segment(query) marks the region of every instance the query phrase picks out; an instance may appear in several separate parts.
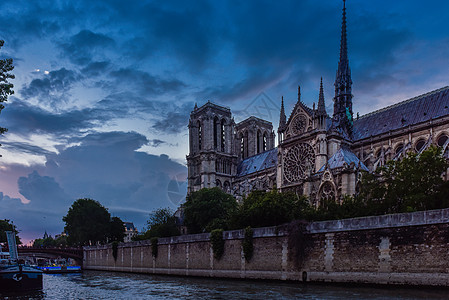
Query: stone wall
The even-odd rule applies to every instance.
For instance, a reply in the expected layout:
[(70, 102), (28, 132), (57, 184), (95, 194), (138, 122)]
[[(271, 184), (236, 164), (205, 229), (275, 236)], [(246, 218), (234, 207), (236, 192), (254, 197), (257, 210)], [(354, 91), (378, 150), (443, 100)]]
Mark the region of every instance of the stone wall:
[(254, 254), (249, 262), (244, 259), (242, 245), (244, 230), (228, 231), (224, 233), (225, 249), (223, 257), (219, 260), (214, 259), (208, 233), (159, 239), (157, 258), (152, 256), (150, 241), (144, 241), (120, 244), (118, 248), (117, 259), (113, 259), (111, 246), (84, 247), (84, 269), (195, 276), (240, 278), (327, 282), (424, 285), (449, 286), (449, 209), (431, 211), (310, 223), (304, 231), (294, 224), (275, 227), (261, 228), (254, 229)]

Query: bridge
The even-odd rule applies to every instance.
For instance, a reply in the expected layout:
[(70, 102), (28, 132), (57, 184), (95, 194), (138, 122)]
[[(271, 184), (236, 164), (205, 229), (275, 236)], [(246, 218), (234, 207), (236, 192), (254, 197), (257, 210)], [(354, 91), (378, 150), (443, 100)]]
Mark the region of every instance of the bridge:
[(80, 264), (82, 263), (83, 259), (83, 248), (64, 248), (54, 247), (46, 248), (22, 246), (18, 246), (18, 252), (19, 256), (28, 256), (46, 258), (59, 258), (57, 257), (66, 258), (71, 258), (75, 260)]

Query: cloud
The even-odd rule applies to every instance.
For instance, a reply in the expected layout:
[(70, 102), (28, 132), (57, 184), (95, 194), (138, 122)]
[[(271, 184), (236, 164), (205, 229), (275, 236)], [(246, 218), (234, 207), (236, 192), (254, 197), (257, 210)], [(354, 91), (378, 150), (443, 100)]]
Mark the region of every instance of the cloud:
[[(0, 202), (1, 204), (8, 203), (14, 203), (21, 202), (21, 199), (19, 198), (13, 198), (9, 196), (4, 194), (3, 192), (0, 192)], [(3, 205), (1, 206), (5, 206), (7, 205)]]
[(113, 71), (109, 74), (115, 79), (114, 88), (119, 89), (126, 87), (127, 89), (136, 91), (138, 94), (149, 95), (159, 95), (177, 91), (181, 89), (186, 87), (186, 84), (181, 81), (177, 79), (164, 79), (158, 76), (151, 75), (150, 73), (130, 68), (120, 68), (119, 70)]
[(150, 145), (153, 147), (158, 147), (163, 144), (164, 144), (168, 143), (162, 140), (156, 139), (154, 139), (150, 141)]
[(99, 122), (106, 122), (115, 116), (114, 113), (105, 109), (87, 108), (80, 110), (73, 110), (65, 112), (57, 113), (50, 112), (39, 107), (28, 103), (18, 98), (14, 98), (14, 101), (9, 104), (3, 115), (4, 124), (9, 130), (9, 132), (24, 136), (27, 136), (33, 133), (66, 134), (74, 134), (79, 135), (79, 131), (91, 128)]
[(99, 57), (103, 57), (103, 51), (114, 46), (116, 42), (111, 38), (101, 33), (95, 33), (89, 30), (84, 29), (75, 35), (71, 36), (67, 42), (60, 44), (61, 49), (64, 51), (64, 55), (70, 59), (74, 63), (80, 65), (86, 65), (92, 62), (93, 58), (97, 56)]
[[(71, 199), (64, 191), (60, 186), (55, 180), (54, 178), (47, 176), (42, 176), (36, 171), (34, 171), (26, 177), (20, 177), (18, 180), (18, 184), (19, 192), (25, 197), (33, 203), (34, 202), (38, 203), (40, 208), (42, 209), (46, 207), (51, 208), (56, 210), (59, 208), (64, 207), (65, 208)], [(51, 199), (51, 202), (48, 200)]]
[(91, 77), (96, 77), (103, 74), (107, 71), (111, 64), (110, 61), (96, 61), (88, 64), (86, 67), (82, 68), (81, 72), (84, 76)]
[[(178, 197), (175, 204), (173, 198), (169, 196), (169, 185), (172, 180), (181, 181), (186, 180), (187, 172), (187, 167), (172, 160), (166, 155), (154, 155), (138, 151), (138, 149), (149, 142), (146, 137), (135, 132), (106, 132), (89, 134), (83, 138), (72, 139), (79, 144), (63, 149), (58, 153), (51, 153), (47, 155), (45, 166), (32, 166), (28, 168), (29, 172), (26, 176), (20, 176), (17, 180), (17, 185), (21, 195), (30, 200), (29, 204), (23, 204), (18, 200), (0, 193), (0, 211), (8, 210), (8, 218), (12, 218), (21, 230), (41, 236), (45, 228), (51, 234), (59, 233), (63, 228), (62, 217), (67, 213), (68, 209), (75, 199), (82, 198), (93, 198), (109, 209), (112, 214), (121, 218), (125, 221), (132, 221), (141, 229), (144, 225), (150, 212), (155, 209), (162, 207), (176, 208), (184, 197)], [(151, 143), (158, 144), (164, 141), (154, 139)], [(186, 191), (185, 187), (179, 192), (185, 195)], [(15, 168), (24, 166), (9, 166)]]
[(36, 145), (32, 145), (28, 143), (24, 142), (3, 142), (3, 147), (6, 149), (13, 149), (22, 153), (34, 154), (41, 155), (46, 155), (51, 153), (51, 152), (43, 148)]
[(26, 98), (38, 98), (41, 103), (58, 107), (65, 104), (69, 99), (71, 89), (75, 83), (79, 81), (82, 78), (74, 71), (62, 68), (58, 70), (52, 71), (40, 78), (32, 80), (29, 84), (24, 86), (20, 91), (21, 95)]

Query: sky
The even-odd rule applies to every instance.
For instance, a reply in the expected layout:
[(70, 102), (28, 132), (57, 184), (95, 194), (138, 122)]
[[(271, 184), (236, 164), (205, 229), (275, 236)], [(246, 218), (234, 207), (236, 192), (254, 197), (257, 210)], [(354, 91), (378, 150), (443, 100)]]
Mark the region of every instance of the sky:
[[(333, 84), (339, 56), (342, 0), (328, 0), (247, 0), (149, 1), (145, 0), (47, 1), (5, 0), (0, 2), (0, 39), (5, 41), (0, 58), (14, 58), (14, 95), (10, 97), (0, 116), (0, 126), (10, 130), (0, 138), (0, 219), (13, 219), (24, 242), (43, 236), (45, 231), (53, 236), (62, 232), (64, 227), (62, 219), (75, 199), (92, 198), (104, 205), (112, 215), (134, 223), (140, 231), (153, 210), (165, 207), (176, 209), (185, 197), (187, 169), (185, 157), (188, 153), (188, 118), (195, 104), (202, 105), (208, 101), (231, 108), (237, 123), (252, 115), (272, 121), (275, 131), (278, 125), (280, 101), (283, 95), (288, 116), (297, 100), (297, 86), (301, 86), (302, 101), (311, 107), (318, 99), (320, 78), (323, 77), (327, 113), (332, 114)], [(449, 81), (449, 2), (440, 0), (375, 1), (347, 0), (348, 50), (353, 82), (353, 110), (360, 115), (448, 85)]]

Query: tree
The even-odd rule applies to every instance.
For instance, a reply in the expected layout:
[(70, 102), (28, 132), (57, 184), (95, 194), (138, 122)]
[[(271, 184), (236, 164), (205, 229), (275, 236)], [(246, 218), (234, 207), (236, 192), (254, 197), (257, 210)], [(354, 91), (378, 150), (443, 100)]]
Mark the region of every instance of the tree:
[(190, 233), (197, 233), (209, 231), (216, 229), (227, 229), (227, 223), (232, 214), (234, 213), (237, 208), (237, 203), (234, 197), (224, 192), (217, 187), (212, 188), (204, 188), (189, 195), (184, 206), (184, 224)]
[[(14, 93), (13, 88), (13, 84), (9, 83), (9, 79), (13, 79), (16, 77), (10, 73), (14, 68), (13, 61), (10, 57), (9, 59), (1, 59), (0, 62), (0, 113), (4, 109), (4, 105), (2, 103), (7, 101), (8, 97)], [(0, 136), (7, 131), (7, 128), (0, 127)], [(4, 46), (4, 41), (0, 39), (0, 48)]]
[(134, 240), (143, 240), (150, 239), (154, 237), (163, 237), (176, 236), (180, 234), (180, 232), (178, 228), (177, 219), (174, 215), (173, 211), (168, 208), (161, 208), (152, 212), (148, 221), (147, 222), (147, 229), (144, 233), (139, 235), (134, 238)]
[[(68, 236), (68, 244), (80, 246), (107, 242), (113, 238), (117, 239), (120, 238), (118, 220), (112, 219), (107, 209), (101, 205), (98, 201), (86, 198), (76, 200), (69, 209), (67, 215), (63, 217), (63, 220), (66, 224), (64, 230)], [(125, 229), (122, 222), (121, 230), (123, 233)], [(113, 226), (114, 232), (110, 231)]]
[(125, 234), (124, 228), (124, 224), (122, 220), (120, 218), (116, 217), (112, 217), (112, 219), (110, 223), (110, 237), (112, 241), (123, 242)]
[(362, 179), (361, 188), (361, 193), (357, 196), (365, 203), (368, 214), (374, 214), (393, 213), (422, 210), (442, 208), (449, 206), (449, 183), (442, 178), (442, 174), (446, 171), (449, 165), (442, 153), (442, 149), (435, 146), (431, 146), (419, 155), (415, 153), (410, 153), (400, 161), (390, 161), (384, 166), (377, 169), (373, 174), (365, 173)]
[(252, 191), (243, 201), (236, 212), (231, 218), (231, 227), (236, 229), (239, 228), (243, 228), (248, 226), (255, 227), (273, 226), (289, 222), (295, 219), (300, 219), (305, 217), (305, 213), (309, 206), (307, 200), (304, 196), (299, 197), (295, 194), (291, 193), (281, 193), (275, 190), (269, 192), (261, 191)]
[(18, 236), (18, 232), (16, 227), (10, 220), (4, 219), (5, 220), (0, 220), (0, 243), (6, 244), (5, 243), (7, 242), (6, 231), (14, 231), (16, 235), (16, 242), (17, 244), (21, 244), (20, 238)]

